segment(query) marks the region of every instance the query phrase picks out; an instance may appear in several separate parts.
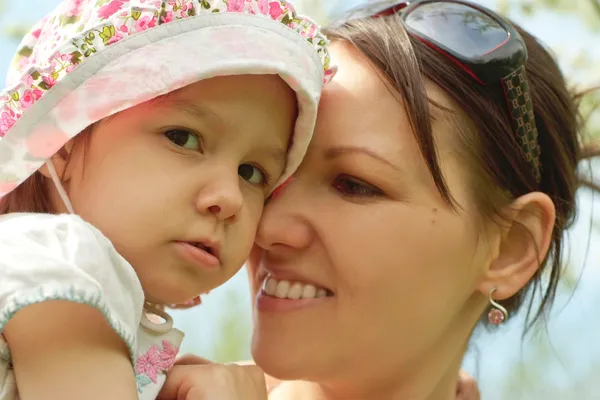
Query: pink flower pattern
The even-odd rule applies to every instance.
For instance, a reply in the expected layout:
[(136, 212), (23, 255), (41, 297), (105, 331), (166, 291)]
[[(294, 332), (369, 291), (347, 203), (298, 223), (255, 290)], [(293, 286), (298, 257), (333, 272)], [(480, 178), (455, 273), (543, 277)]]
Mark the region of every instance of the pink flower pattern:
[(280, 3), (280, 1), (271, 1), (269, 4), (269, 12), (271, 17), (275, 19), (278, 19), (284, 12), (284, 11)]
[(98, 10), (98, 14), (101, 18), (106, 19), (110, 18), (113, 15), (119, 11), (120, 11), (124, 4), (124, 0), (112, 0), (111, 2), (103, 6)]
[(77, 17), (80, 15), (81, 11), (81, 7), (83, 4), (83, 0), (72, 0), (72, 4), (70, 8), (66, 11), (65, 16), (69, 17), (73, 17), (73, 16)]
[(268, 15), (269, 13), (269, 1), (267, 0), (258, 0), (258, 7), (261, 14)]
[(160, 357), (160, 352), (156, 346), (151, 346), (146, 353), (139, 356), (136, 361), (136, 371), (138, 375), (145, 375), (149, 377), (152, 382), (156, 383), (158, 373), (162, 370), (162, 365)]
[[(35, 98), (35, 101), (39, 100), (43, 95), (43, 91), (39, 90), (41, 89), (34, 88), (32, 91), (33, 94)], [(67, 72), (69, 72), (68, 70)]]
[(161, 366), (162, 370), (170, 370), (174, 364), (180, 348), (175, 347), (170, 341), (164, 340), (162, 341), (163, 349), (159, 355), (161, 362)]
[(151, 6), (159, 8), (161, 5), (162, 0), (140, 0), (141, 3), (147, 5), (147, 6)]
[(4, 137), (6, 132), (15, 124), (17, 116), (16, 115), (14, 111), (10, 110), (6, 111), (3, 111), (0, 115), (0, 137)]
[(168, 372), (173, 366), (179, 351), (179, 348), (173, 345), (173, 343), (167, 340), (162, 340), (162, 350), (159, 350), (157, 346), (150, 346), (147, 351), (136, 358), (136, 364), (135, 368), (136, 372), (136, 378), (138, 385), (138, 391), (142, 387), (151, 382), (157, 383), (158, 374)]
[(154, 27), (156, 24), (156, 19), (147, 15), (146, 15), (139, 18), (136, 23), (136, 28), (137, 32), (141, 32), (146, 30), (146, 29)]
[(56, 84), (56, 79), (51, 75), (44, 75), (43, 77), (42, 75), (42, 80), (46, 85), (48, 88), (48, 89), (52, 87)]
[(230, 12), (241, 12), (244, 10), (246, 3), (245, 5), (245, 0), (227, 0), (227, 10)]
[(21, 106), (24, 110), (28, 108), (36, 101), (36, 97), (33, 91), (32, 90), (28, 90), (23, 93), (23, 94), (20, 99)]
[(109, 38), (106, 42), (107, 45), (109, 45), (117, 42), (123, 39), (123, 34), (122, 36), (121, 32), (125, 32), (126, 33), (128, 28), (124, 25), (121, 27), (120, 27), (119, 31), (116, 31), (114, 35)]
[[(325, 82), (333, 76), (326, 39), (311, 20), (297, 15), (291, 4), (283, 0), (138, 0), (138, 4), (143, 4), (143, 11), (133, 7), (132, 0), (108, 0), (98, 1), (70, 0), (62, 8), (62, 14), (42, 19), (23, 40), (11, 72), (9, 89), (0, 100), (0, 138), (6, 135), (25, 111), (41, 98), (80, 63), (93, 56), (106, 47), (114, 44), (132, 35), (181, 18), (187, 18), (201, 13), (224, 12), (244, 12), (250, 14), (260, 13), (286, 25), (295, 30), (309, 41), (319, 55), (325, 71)], [(32, 147), (36, 155), (45, 154), (55, 146), (51, 140), (38, 148)], [(15, 183), (7, 178), (0, 178), (0, 185)], [(76, 31), (78, 36), (67, 37)], [(101, 110), (106, 110), (107, 105), (103, 105)]]
[(173, 12), (171, 11), (166, 11), (162, 19), (163, 24), (164, 23), (168, 23), (173, 21)]

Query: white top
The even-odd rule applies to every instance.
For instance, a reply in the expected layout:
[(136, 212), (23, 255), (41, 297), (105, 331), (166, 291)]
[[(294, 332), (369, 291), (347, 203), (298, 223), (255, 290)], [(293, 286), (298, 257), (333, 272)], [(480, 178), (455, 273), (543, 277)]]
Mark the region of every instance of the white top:
[(133, 268), (116, 250), (109, 240), (98, 230), (75, 215), (25, 214), (8, 214), (0, 217), (0, 400), (15, 400), (19, 399), (11, 363), (10, 349), (1, 333), (8, 320), (21, 309), (29, 305), (49, 300), (64, 300), (87, 304), (101, 311), (108, 323), (126, 343), (129, 349), (136, 375), (139, 399), (155, 399), (166, 378), (165, 372), (172, 367), (184, 334), (172, 327), (172, 319), (166, 314), (160, 315), (167, 321), (160, 325), (151, 323), (144, 312), (144, 294), (139, 280)]

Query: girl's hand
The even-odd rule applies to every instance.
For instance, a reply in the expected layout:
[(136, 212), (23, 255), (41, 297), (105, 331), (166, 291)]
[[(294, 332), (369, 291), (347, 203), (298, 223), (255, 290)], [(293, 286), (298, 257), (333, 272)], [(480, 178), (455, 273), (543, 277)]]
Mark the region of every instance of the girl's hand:
[(463, 371), (461, 371), (459, 376), (459, 380), (457, 388), (457, 393), (456, 400), (480, 400), (480, 393), (475, 379), (470, 376)]
[(166, 382), (157, 400), (267, 400), (267, 392), (264, 373), (260, 368), (254, 365), (218, 364), (190, 365), (174, 365), (172, 370), (168, 373)]
[[(175, 365), (193, 365), (212, 364), (212, 361), (192, 354), (187, 354), (182, 356), (176, 361)], [(275, 378), (265, 374), (265, 379), (267, 388), (267, 392), (269, 393), (283, 382)], [(242, 365), (255, 365), (254, 361), (240, 361), (235, 364)], [(479, 400), (478, 398), (474, 400)]]

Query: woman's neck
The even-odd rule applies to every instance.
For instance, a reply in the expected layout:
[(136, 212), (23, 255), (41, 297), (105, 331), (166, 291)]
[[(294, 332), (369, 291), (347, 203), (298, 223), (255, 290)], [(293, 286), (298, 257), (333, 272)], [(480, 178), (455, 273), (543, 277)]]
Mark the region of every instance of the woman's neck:
[(394, 400), (455, 400), (459, 373), (463, 357), (468, 341), (464, 340), (462, 346), (452, 346), (452, 350), (447, 347), (448, 343), (439, 343), (428, 355), (412, 365), (410, 369), (398, 374), (391, 374), (387, 377), (378, 379), (364, 374), (364, 371), (358, 371), (355, 377), (334, 382), (316, 382), (298, 381), (284, 382), (270, 394), (269, 400)]

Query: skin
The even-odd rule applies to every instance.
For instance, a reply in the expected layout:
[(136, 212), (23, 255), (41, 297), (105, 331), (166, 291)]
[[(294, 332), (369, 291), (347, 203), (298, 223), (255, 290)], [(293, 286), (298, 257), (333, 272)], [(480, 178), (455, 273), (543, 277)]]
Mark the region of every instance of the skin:
[[(192, 354), (188, 354), (178, 358), (172, 371), (170, 372), (160, 398), (173, 398), (173, 390), (179, 390), (183, 387), (182, 380), (188, 379), (192, 384), (198, 386), (198, 390), (207, 386), (204, 380), (213, 378), (211, 374), (204, 368), (208, 365), (215, 365), (209, 360)], [(462, 370), (458, 380), (455, 400), (480, 400), (480, 393), (476, 381)], [(263, 375), (270, 400), (277, 399), (277, 393), (282, 389), (277, 389), (283, 382), (269, 375)], [(253, 361), (242, 361), (235, 364), (246, 367), (251, 367), (255, 365)], [(248, 385), (243, 389), (245, 394), (256, 392), (254, 387)], [(238, 378), (238, 383), (246, 382), (244, 378)], [(262, 380), (259, 375), (258, 380)]]
[[(297, 114), (295, 93), (276, 76), (231, 76), (205, 80), (159, 99), (127, 110), (97, 124), (86, 152), (80, 147), (66, 146), (71, 157), (68, 163), (58, 154), (53, 161), (76, 213), (102, 231), (137, 272), (148, 300), (160, 304), (182, 303), (223, 283), (238, 271), (250, 252), (265, 199), (285, 167), (285, 157)], [(137, 399), (138, 395), (128, 352), (123, 342), (98, 311), (90, 307), (69, 302), (51, 301), (23, 308), (9, 321), (3, 332), (10, 346), (18, 388), (22, 399)], [(220, 266), (213, 268), (204, 268), (192, 263), (179, 252), (176, 241), (198, 241), (206, 238), (220, 243)], [(235, 369), (228, 377), (238, 376), (256, 386), (255, 372)], [(57, 212), (67, 211), (50, 183), (53, 204)], [(29, 333), (44, 331), (43, 339)]]
[[(161, 304), (184, 303), (201, 293), (221, 285), (237, 272), (246, 259), (251, 247), (267, 194), (284, 170), (286, 155), (296, 116), (295, 95), (283, 81), (275, 76), (229, 76), (202, 81), (153, 102), (127, 110), (100, 124), (93, 133), (88, 153), (76, 152), (67, 169), (65, 183), (76, 213), (102, 231), (112, 241), (119, 253), (134, 266), (149, 301)], [(182, 240), (199, 241), (203, 237), (220, 244), (221, 267), (213, 269), (201, 269), (182, 258), (172, 242)], [(167, 135), (179, 135), (179, 146)], [(59, 199), (55, 206), (63, 207)]]
[[(332, 297), (305, 302), (303, 306), (286, 312), (263, 308), (257, 303), (252, 350), (255, 361), (268, 374), (285, 381), (270, 396), (275, 399), (387, 399), (391, 398), (444, 400), (456, 398), (459, 369), (470, 335), (487, 306), (487, 294), (496, 287), (495, 298), (500, 301), (517, 293), (531, 278), (539, 264), (538, 256), (547, 252), (554, 221), (554, 206), (546, 194), (530, 193), (505, 206), (506, 223), (500, 224), (478, 217), (471, 176), (464, 167), (454, 120), (439, 110), (434, 110), (434, 127), (442, 170), (452, 194), (460, 206), (454, 209), (441, 198), (423, 160), (402, 106), (363, 55), (347, 44), (335, 43), (331, 49), (340, 71), (323, 95), (316, 133), (306, 158), (290, 184), (268, 203), (258, 230), (256, 255), (249, 264), (254, 293), (259, 292), (265, 276), (315, 284), (331, 291)], [(461, 112), (447, 95), (427, 81), (428, 96), (443, 106)]]

